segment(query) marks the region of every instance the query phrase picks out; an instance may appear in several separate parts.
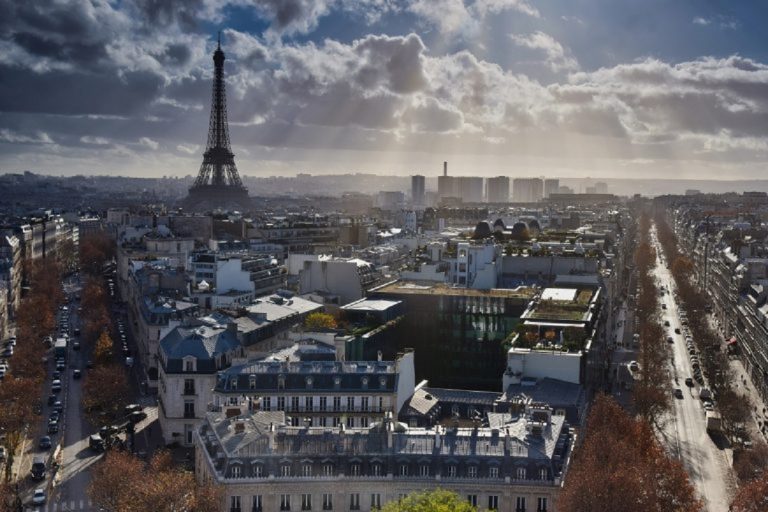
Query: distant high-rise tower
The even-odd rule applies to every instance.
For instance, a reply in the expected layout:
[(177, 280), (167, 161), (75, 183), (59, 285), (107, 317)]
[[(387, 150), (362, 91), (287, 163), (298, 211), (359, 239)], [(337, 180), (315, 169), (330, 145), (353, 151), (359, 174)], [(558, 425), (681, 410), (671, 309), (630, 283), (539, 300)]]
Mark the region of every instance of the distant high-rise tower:
[(248, 208), (250, 204), (248, 193), (239, 176), (234, 160), (234, 155), (231, 150), (228, 127), (223, 66), (225, 59), (219, 34), (218, 46), (213, 55), (215, 69), (213, 85), (212, 100), (207, 143), (199, 173), (185, 201), (185, 206), (196, 210), (219, 208), (229, 209), (234, 208)]
[(422, 175), (412, 175), (411, 178), (411, 197), (413, 205), (425, 205), (425, 177)]
[(490, 203), (505, 203), (509, 202), (510, 196), (510, 179), (506, 176), (498, 176), (498, 177), (487, 178), (487, 201)]
[(544, 198), (548, 198), (551, 194), (558, 193), (559, 186), (559, 179), (544, 179)]
[(537, 202), (541, 200), (543, 196), (543, 180), (540, 178), (517, 178), (513, 180), (513, 202)]

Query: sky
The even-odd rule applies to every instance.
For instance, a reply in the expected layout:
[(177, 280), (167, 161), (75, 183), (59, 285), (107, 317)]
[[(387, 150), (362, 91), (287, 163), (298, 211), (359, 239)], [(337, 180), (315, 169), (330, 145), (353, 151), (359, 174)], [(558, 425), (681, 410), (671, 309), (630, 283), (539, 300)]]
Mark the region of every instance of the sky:
[(438, 175), (447, 160), (450, 174), (624, 178), (761, 179), (768, 174), (768, 44), (765, 29), (768, 4), (761, 0), (317, 0), (0, 0), (0, 172), (30, 171), (57, 175), (106, 174), (146, 177), (196, 175), (205, 149), (217, 32), (222, 33), (231, 142), (240, 174), (254, 176), (363, 172), (392, 175)]

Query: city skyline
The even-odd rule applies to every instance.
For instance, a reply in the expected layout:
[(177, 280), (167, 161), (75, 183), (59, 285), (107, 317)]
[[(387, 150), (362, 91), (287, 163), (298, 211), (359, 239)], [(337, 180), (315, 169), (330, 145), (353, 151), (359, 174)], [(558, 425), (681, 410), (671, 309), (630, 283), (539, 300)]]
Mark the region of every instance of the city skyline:
[(759, 22), (767, 8), (755, 5), (700, 5), (692, 1), (635, 5), (629, 2), (527, 2), (523, 0), (359, 1), (264, 1), (247, 5), (241, 2), (77, 2), (4, 5), (0, 94), (0, 172), (30, 171), (56, 175), (101, 174), (139, 176), (194, 176), (204, 149), (211, 79), (210, 58), (220, 28), (226, 52), (232, 144), (243, 176), (259, 176), (359, 172), (436, 177), (447, 159), (453, 175), (646, 178), (759, 179), (768, 159), (768, 141), (764, 132), (768, 102), (768, 51), (761, 42)]

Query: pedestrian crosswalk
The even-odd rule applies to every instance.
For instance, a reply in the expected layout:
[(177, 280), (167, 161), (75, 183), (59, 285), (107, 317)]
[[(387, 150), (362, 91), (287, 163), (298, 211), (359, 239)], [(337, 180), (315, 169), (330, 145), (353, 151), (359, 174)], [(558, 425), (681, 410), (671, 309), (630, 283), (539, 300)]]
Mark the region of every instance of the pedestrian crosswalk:
[(81, 511), (96, 512), (100, 509), (92, 503), (90, 499), (81, 499), (79, 500), (68, 500), (54, 501), (43, 505), (32, 507), (32, 512), (62, 512)]

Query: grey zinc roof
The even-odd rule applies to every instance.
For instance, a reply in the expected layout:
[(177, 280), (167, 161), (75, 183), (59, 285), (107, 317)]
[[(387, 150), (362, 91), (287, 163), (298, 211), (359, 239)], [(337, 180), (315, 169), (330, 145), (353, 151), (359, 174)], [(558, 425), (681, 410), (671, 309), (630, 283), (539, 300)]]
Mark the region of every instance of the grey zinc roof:
[[(225, 419), (214, 413), (209, 414), (210, 421), (214, 428), (215, 433), (226, 453), (230, 456), (236, 457), (245, 453), (250, 445), (268, 435), (271, 424), (277, 426), (285, 423), (285, 413), (281, 411), (264, 411), (258, 414)], [(244, 425), (241, 432), (236, 432), (235, 425), (238, 421)]]
[(422, 388), (415, 391), (405, 404), (405, 407), (409, 407), (419, 414), (425, 415), (438, 406), (438, 400), (430, 393)]
[(200, 360), (212, 359), (215, 355), (234, 350), (240, 346), (239, 342), (234, 334), (226, 329), (218, 329), (205, 326), (195, 327), (176, 327), (165, 336), (160, 342), (160, 346), (168, 361), (169, 369), (173, 370), (171, 362), (175, 361), (180, 362), (184, 357), (192, 356)]

